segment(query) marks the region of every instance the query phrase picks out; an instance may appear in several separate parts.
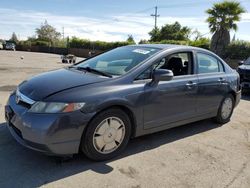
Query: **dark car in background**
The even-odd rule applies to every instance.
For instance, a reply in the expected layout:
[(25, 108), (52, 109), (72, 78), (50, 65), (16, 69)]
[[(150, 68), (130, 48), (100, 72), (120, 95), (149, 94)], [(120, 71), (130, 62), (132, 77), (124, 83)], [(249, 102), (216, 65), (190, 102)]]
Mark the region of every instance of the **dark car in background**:
[(241, 91), (239, 74), (228, 66), (223, 60), (211, 52), (203, 49), (193, 47), (173, 45), (149, 44), (147, 45), (136, 45), (121, 47), (85, 60), (75, 65), (65, 68), (44, 73), (22, 82), (10, 96), (5, 109), (5, 116), (8, 123), (8, 127), (14, 138), (23, 145), (34, 150), (54, 155), (66, 155), (84, 152), (91, 160), (106, 160), (116, 156), (125, 148), (131, 138), (160, 131), (193, 122), (213, 117), (217, 122), (222, 124), (229, 121), (234, 109), (240, 101)]
[(250, 56), (248, 59), (244, 61), (239, 63), (240, 65), (237, 70), (240, 76), (240, 80), (241, 84), (243, 90), (249, 90), (250, 88)]
[(5, 50), (11, 50), (15, 51), (16, 46), (15, 43), (10, 42), (6, 42), (5, 45)]

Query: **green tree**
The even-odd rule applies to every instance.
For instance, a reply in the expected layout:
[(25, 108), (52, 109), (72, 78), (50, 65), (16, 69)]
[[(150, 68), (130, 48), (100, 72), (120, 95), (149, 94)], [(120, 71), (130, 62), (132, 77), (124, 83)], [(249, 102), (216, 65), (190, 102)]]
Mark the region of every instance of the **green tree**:
[(239, 2), (233, 1), (226, 1), (219, 3), (215, 3), (212, 8), (206, 11), (209, 16), (207, 19), (207, 21), (209, 25), (210, 31), (213, 35), (211, 41), (211, 50), (218, 54), (218, 55), (223, 56), (225, 55), (225, 51), (230, 42), (230, 30), (237, 30), (237, 26), (236, 22), (240, 21), (241, 18), (240, 15), (245, 12), (244, 8), (241, 6)]
[(135, 44), (135, 43), (134, 39), (132, 35), (128, 35), (127, 42), (131, 44)]
[(158, 28), (154, 28), (153, 30), (149, 32), (150, 38), (150, 40), (151, 42), (155, 42), (160, 41), (160, 29)]
[(194, 41), (196, 41), (200, 39), (201, 37), (202, 39), (202, 34), (197, 30), (199, 29), (194, 29), (196, 30), (192, 31), (192, 33), (191, 33), (194, 39)]
[(147, 44), (148, 42), (149, 41), (145, 39), (141, 39), (139, 42), (139, 44)]
[(53, 44), (60, 39), (61, 33), (56, 31), (56, 30), (53, 26), (49, 25), (47, 21), (45, 19), (45, 22), (41, 24), (40, 28), (36, 28), (36, 32), (38, 39), (38, 40), (42, 41), (46, 41), (51, 43), (52, 44)]
[(154, 42), (158, 42), (162, 40), (188, 40), (189, 36), (191, 32), (191, 30), (189, 27), (185, 26), (184, 27), (178, 22), (176, 22), (172, 24), (166, 24), (166, 25), (161, 27), (161, 29), (155, 28), (157, 29), (153, 29), (150, 33), (149, 31), (150, 38), (151, 37), (150, 41)]
[(11, 37), (10, 40), (11, 41), (16, 42), (14, 43), (18, 43), (18, 39), (16, 34), (14, 33), (16, 32), (13, 32)]

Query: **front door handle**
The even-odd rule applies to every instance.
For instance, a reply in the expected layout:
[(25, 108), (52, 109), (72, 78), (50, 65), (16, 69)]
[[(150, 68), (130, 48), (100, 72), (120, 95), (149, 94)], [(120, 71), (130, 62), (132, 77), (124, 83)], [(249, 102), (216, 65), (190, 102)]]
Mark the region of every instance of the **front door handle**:
[(191, 81), (187, 83), (186, 82), (186, 86), (189, 88), (191, 88), (197, 85), (197, 83)]

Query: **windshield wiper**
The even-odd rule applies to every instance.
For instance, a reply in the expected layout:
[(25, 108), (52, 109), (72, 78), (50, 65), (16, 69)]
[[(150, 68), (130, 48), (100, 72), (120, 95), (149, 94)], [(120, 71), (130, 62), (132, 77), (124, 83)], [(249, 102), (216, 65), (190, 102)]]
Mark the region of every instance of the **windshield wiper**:
[(78, 70), (84, 70), (90, 72), (97, 73), (97, 74), (111, 78), (112, 78), (112, 75), (105, 72), (100, 71), (92, 68), (90, 67), (82, 67), (72, 66), (69, 68), (76, 68)]

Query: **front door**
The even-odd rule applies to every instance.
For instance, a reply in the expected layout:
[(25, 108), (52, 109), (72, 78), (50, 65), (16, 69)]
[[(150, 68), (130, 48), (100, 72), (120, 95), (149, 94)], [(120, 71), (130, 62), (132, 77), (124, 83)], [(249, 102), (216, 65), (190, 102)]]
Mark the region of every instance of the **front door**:
[(165, 64), (158, 68), (165, 68), (173, 71), (174, 75), (173, 80), (169, 81), (161, 81), (155, 85), (145, 84), (144, 107), (144, 128), (147, 129), (153, 128), (161, 126), (166, 126), (168, 129), (167, 124), (168, 124), (188, 119), (194, 117), (196, 114), (197, 101), (196, 100), (198, 87), (197, 86), (198, 80), (197, 75), (193, 74), (193, 54), (190, 52), (183, 52), (179, 53), (175, 53), (165, 58)]
[(188, 75), (190, 76), (178, 77), (175, 78), (171, 81), (161, 81), (157, 86), (153, 87), (149, 86), (150, 85), (145, 86), (145, 96), (144, 117), (144, 129), (152, 128), (183, 120), (188, 119), (196, 115), (196, 106), (197, 84), (197, 79), (196, 75)]

